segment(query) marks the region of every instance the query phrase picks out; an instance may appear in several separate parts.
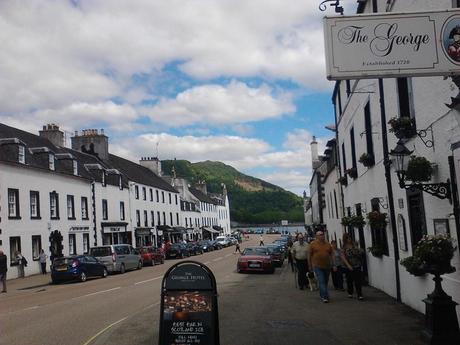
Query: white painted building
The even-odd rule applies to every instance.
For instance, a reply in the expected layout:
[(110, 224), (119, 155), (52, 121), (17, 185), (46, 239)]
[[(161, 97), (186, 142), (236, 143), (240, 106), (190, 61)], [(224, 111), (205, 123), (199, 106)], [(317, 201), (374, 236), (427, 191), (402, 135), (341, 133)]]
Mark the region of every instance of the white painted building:
[[(30, 263), (25, 270), (26, 275), (39, 273), (38, 254), (42, 248), (49, 257), (87, 253), (90, 247), (107, 244), (128, 243), (137, 246), (152, 244), (156, 245), (168, 240), (174, 242), (185, 239), (202, 239), (201, 227), (207, 227), (209, 233), (219, 233), (213, 228), (229, 229), (229, 206), (227, 196), (209, 196), (197, 191), (203, 201), (189, 192), (188, 197), (196, 207), (191, 211), (182, 211), (180, 192), (161, 177), (161, 162), (156, 158), (142, 158), (139, 164), (110, 154), (108, 140), (103, 131), (85, 130), (72, 136), (72, 149), (64, 147), (64, 135), (57, 125), (45, 125), (39, 136), (0, 124), (0, 247), (8, 257), (9, 262), (8, 279), (17, 277), (16, 251), (20, 251)], [(186, 227), (193, 228), (193, 236), (189, 236)], [(205, 185), (200, 185), (206, 191)]]
[[(422, 139), (415, 134), (405, 144), (415, 155), (425, 157), (436, 165), (431, 183), (445, 182), (449, 178), (458, 184), (460, 180), (460, 114), (451, 98), (456, 97), (459, 92), (458, 86), (450, 78), (434, 77), (383, 79), (383, 89), (376, 80), (350, 80), (336, 83), (333, 97), (336, 113), (336, 120), (341, 176), (347, 176), (347, 187), (343, 186), (344, 215), (364, 214), (374, 210), (390, 214), (389, 204), (393, 202), (395, 224), (389, 224), (385, 232), (376, 232), (367, 225), (362, 229), (348, 229), (363, 249), (377, 245), (383, 247), (385, 253), (380, 259), (367, 253), (367, 274), (369, 283), (396, 298), (399, 292), (402, 302), (422, 312), (426, 311), (422, 299), (435, 288), (430, 275), (416, 277), (409, 274), (397, 259), (402, 259), (413, 254), (413, 247), (423, 235), (447, 232), (457, 241), (457, 248), (452, 264), (457, 268), (457, 272), (443, 276), (443, 288), (455, 301), (460, 302), (460, 263), (458, 245), (458, 228), (456, 227), (453, 206), (449, 201), (440, 199), (422, 191), (401, 189), (395, 171), (395, 161), (390, 168), (391, 185), (386, 182), (383, 150), (385, 143), (383, 133), (388, 133), (388, 150), (395, 148), (398, 139), (389, 131), (389, 125), (384, 122), (382, 131), (382, 112), (386, 117), (386, 122), (393, 117), (409, 117), (415, 120), (416, 131), (425, 130), (428, 135)], [(459, 6), (458, 1), (446, 0), (433, 1), (429, 0), (405, 1), (358, 1), (358, 13), (383, 12), (404, 12), (446, 9)], [(367, 167), (360, 163), (359, 159), (364, 152), (373, 157), (374, 163)], [(451, 174), (449, 163), (449, 156), (454, 163), (455, 173)], [(328, 229), (335, 232), (338, 239), (345, 229)], [(423, 141), (432, 140), (434, 147), (427, 147)], [(400, 279), (399, 287), (396, 282), (398, 275)]]

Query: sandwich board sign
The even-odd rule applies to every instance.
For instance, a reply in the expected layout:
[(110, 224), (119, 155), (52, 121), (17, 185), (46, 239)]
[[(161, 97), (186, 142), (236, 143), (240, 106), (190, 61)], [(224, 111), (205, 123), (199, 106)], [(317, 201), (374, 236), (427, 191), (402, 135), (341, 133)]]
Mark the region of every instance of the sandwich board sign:
[(325, 17), (323, 22), (324, 27), (327, 75), (328, 80), (354, 79), (417, 76), (452, 76), (460, 74), (460, 9), (439, 11), (406, 13), (363, 14), (351, 16)]
[(219, 332), (218, 313), (216, 279), (208, 267), (201, 263), (193, 261), (183, 261), (172, 266), (165, 274), (163, 278), (161, 295), (159, 345), (219, 345)]

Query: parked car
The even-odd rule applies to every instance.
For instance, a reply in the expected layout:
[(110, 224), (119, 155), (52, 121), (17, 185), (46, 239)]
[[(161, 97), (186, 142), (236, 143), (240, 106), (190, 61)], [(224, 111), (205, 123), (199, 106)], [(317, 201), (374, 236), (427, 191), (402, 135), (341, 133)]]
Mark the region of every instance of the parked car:
[(235, 245), (239, 242), (238, 241), (235, 237), (229, 236), (231, 237), (227, 237), (228, 242), (229, 240), (230, 245)]
[(212, 240), (214, 241), (210, 241), (210, 242), (212, 245), (214, 249), (215, 250), (219, 250), (223, 248), (222, 244), (217, 241), (218, 240)]
[(213, 247), (212, 241), (208, 240), (203, 240), (199, 242), (198, 242), (201, 247), (204, 253), (205, 252), (209, 252), (214, 250), (214, 245)]
[(268, 248), (264, 247), (246, 247), (243, 251), (237, 262), (237, 272), (239, 273), (249, 271), (254, 271), (263, 272), (274, 273), (275, 269), (273, 261)]
[(269, 249), (269, 253), (275, 266), (281, 267), (283, 265), (285, 257), (283, 252), (282, 247), (276, 244), (269, 244), (265, 246)]
[(83, 282), (92, 277), (100, 277), (104, 278), (109, 274), (106, 266), (94, 257), (85, 255), (76, 255), (57, 258), (53, 261), (51, 272), (52, 283), (77, 280)]
[(110, 273), (116, 272), (125, 273), (125, 271), (133, 269), (141, 269), (143, 265), (142, 258), (139, 252), (129, 244), (118, 244), (116, 245), (109, 245), (94, 247), (90, 248), (89, 254), (95, 257), (105, 265)]
[(219, 236), (217, 237), (216, 238), (216, 242), (220, 244), (221, 244), (222, 247), (227, 247), (231, 244), (230, 243), (229, 239), (225, 236)]
[(201, 246), (196, 242), (188, 242), (186, 245), (189, 251), (190, 255), (194, 255), (203, 254), (203, 250)]
[(182, 243), (172, 243), (167, 249), (165, 254), (167, 259), (170, 258), (181, 258), (188, 257), (190, 256), (190, 252), (186, 244)]
[(142, 247), (138, 248), (139, 251), (142, 257), (143, 263), (143, 265), (148, 265), (152, 266), (156, 264), (163, 264), (165, 260), (165, 256), (163, 251), (161, 248), (157, 248), (153, 246), (144, 246), (146, 247)]

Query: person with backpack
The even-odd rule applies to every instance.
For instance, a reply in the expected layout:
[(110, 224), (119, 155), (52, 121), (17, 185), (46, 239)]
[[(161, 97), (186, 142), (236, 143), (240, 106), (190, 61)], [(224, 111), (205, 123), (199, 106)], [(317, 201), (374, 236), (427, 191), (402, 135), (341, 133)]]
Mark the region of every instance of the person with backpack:
[(24, 278), (25, 276), (24, 267), (28, 266), (27, 265), (27, 261), (25, 257), (18, 251), (16, 251), (16, 260), (18, 264), (18, 277), (20, 278)]

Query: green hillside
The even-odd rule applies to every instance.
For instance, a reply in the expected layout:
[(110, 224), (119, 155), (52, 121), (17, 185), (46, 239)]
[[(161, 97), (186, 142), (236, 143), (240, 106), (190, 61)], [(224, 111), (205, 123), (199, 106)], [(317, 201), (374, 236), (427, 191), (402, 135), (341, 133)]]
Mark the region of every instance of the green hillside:
[(174, 165), (177, 177), (182, 177), (188, 179), (192, 184), (202, 180), (206, 181), (208, 192), (215, 193), (222, 193), (221, 182), (226, 184), (230, 201), (231, 220), (243, 223), (256, 224), (279, 223), (283, 218), (292, 222), (303, 222), (303, 203), (302, 198), (277, 186), (264, 181), (241, 173), (232, 167), (220, 162), (207, 161), (203, 162), (191, 163), (185, 160), (164, 160), (162, 163), (162, 169), (165, 174), (169, 175)]

